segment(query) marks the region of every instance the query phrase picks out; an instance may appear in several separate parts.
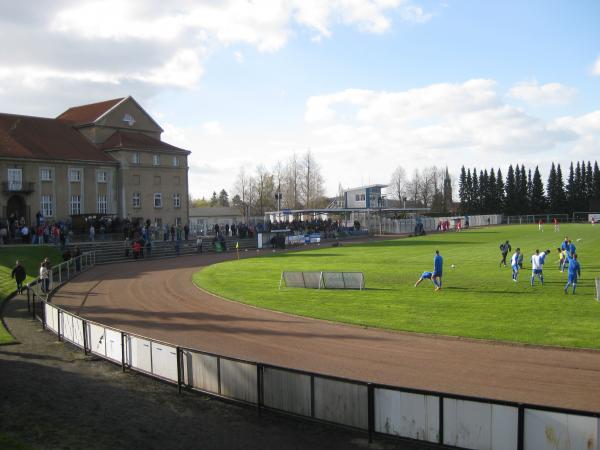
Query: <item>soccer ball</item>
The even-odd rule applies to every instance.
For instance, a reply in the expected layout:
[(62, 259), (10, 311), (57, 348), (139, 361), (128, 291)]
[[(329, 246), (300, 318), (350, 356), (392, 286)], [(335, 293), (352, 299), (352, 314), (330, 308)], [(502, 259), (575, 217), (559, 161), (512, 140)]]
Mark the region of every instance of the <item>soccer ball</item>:
[(451, 268), (455, 268), (455, 265), (453, 264), (452, 263)]

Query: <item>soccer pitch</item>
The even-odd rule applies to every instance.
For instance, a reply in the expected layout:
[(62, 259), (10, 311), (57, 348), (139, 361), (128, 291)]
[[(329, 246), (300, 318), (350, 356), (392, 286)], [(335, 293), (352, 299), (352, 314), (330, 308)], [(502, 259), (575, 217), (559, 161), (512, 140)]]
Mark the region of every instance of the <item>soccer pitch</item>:
[[(193, 282), (210, 292), (226, 298), (268, 309), (333, 321), (394, 330), (566, 347), (600, 348), (600, 302), (595, 301), (594, 277), (600, 277), (600, 226), (579, 225), (562, 225), (559, 233), (554, 232), (552, 226), (546, 225), (543, 232), (538, 231), (537, 225), (503, 226), (401, 239), (335, 247), (327, 246), (306, 252), (268, 253), (261, 257), (225, 262), (208, 267), (194, 275)], [(361, 271), (365, 273), (366, 289), (361, 291), (322, 290), (289, 288), (278, 289), (281, 271), (322, 271)], [(576, 244), (582, 273), (575, 295), (563, 293), (567, 274), (559, 272), (557, 250), (566, 235)], [(524, 269), (520, 272), (518, 283), (512, 281), (510, 267), (498, 267), (501, 256), (499, 245), (508, 239), (514, 251), (519, 246), (524, 253)], [(424, 270), (433, 270), (433, 257), (437, 248), (444, 258), (443, 289), (436, 292), (428, 279), (415, 288), (414, 284)], [(545, 284), (530, 286), (531, 266), (530, 259), (535, 250), (552, 250), (544, 267)]]

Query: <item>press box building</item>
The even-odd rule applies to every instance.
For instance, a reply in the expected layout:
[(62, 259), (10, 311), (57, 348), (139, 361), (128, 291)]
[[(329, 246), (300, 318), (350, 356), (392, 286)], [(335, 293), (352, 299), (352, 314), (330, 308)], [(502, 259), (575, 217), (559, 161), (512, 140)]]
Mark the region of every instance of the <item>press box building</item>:
[(7, 218), (13, 214), (31, 224), (39, 210), (47, 220), (62, 220), (79, 215), (113, 215), (130, 219), (149, 219), (158, 225), (188, 223), (188, 158), (190, 151), (173, 146), (161, 140), (162, 128), (131, 96), (82, 106), (72, 107), (55, 118), (46, 118), (0, 113), (0, 218)]

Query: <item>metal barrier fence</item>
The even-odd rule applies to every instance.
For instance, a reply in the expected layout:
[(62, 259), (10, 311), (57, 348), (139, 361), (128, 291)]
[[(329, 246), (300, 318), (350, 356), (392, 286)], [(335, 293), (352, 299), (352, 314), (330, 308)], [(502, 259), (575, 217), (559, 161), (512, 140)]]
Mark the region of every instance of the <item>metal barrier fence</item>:
[(135, 370), (176, 385), (180, 392), (183, 388), (254, 406), (260, 411), (265, 409), (369, 432), (369, 440), (378, 435), (441, 444), (466, 449), (520, 450), (573, 449), (599, 450), (600, 412), (581, 411), (519, 403), (378, 384), (336, 377), (257, 362), (238, 359), (171, 344), (90, 321), (62, 309), (34, 294), (33, 303), (38, 300), (42, 306), (38, 311), (44, 327), (57, 334), (59, 340), (67, 341), (83, 350), (121, 365), (123, 370)]

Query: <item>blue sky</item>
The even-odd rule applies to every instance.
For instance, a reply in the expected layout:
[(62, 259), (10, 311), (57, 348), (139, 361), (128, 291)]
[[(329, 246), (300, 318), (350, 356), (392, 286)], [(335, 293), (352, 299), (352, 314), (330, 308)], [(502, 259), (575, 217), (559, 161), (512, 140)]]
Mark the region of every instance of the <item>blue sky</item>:
[(276, 160), (285, 163), (295, 151), (299, 155), (310, 149), (321, 167), (328, 194), (334, 195), (339, 183), (347, 187), (369, 182), (387, 183), (395, 167), (402, 166), (409, 173), (434, 164), (448, 167), (456, 173), (461, 165), (506, 168), (509, 163), (538, 164), (545, 173), (550, 160), (566, 163), (572, 159), (596, 159), (600, 141), (600, 1), (537, 1), (519, 2), (463, 1), (353, 0), (311, 1), (305, 0), (174, 2), (60, 1), (34, 7), (0, 0), (4, 12), (0, 20), (0, 36), (17, 42), (15, 50), (0, 53), (0, 111), (53, 117), (70, 106), (128, 95), (134, 96), (165, 129), (164, 140), (193, 150), (190, 167), (190, 190), (194, 196), (207, 196), (223, 187), (231, 192), (240, 167), (251, 173), (259, 164), (271, 169)]

